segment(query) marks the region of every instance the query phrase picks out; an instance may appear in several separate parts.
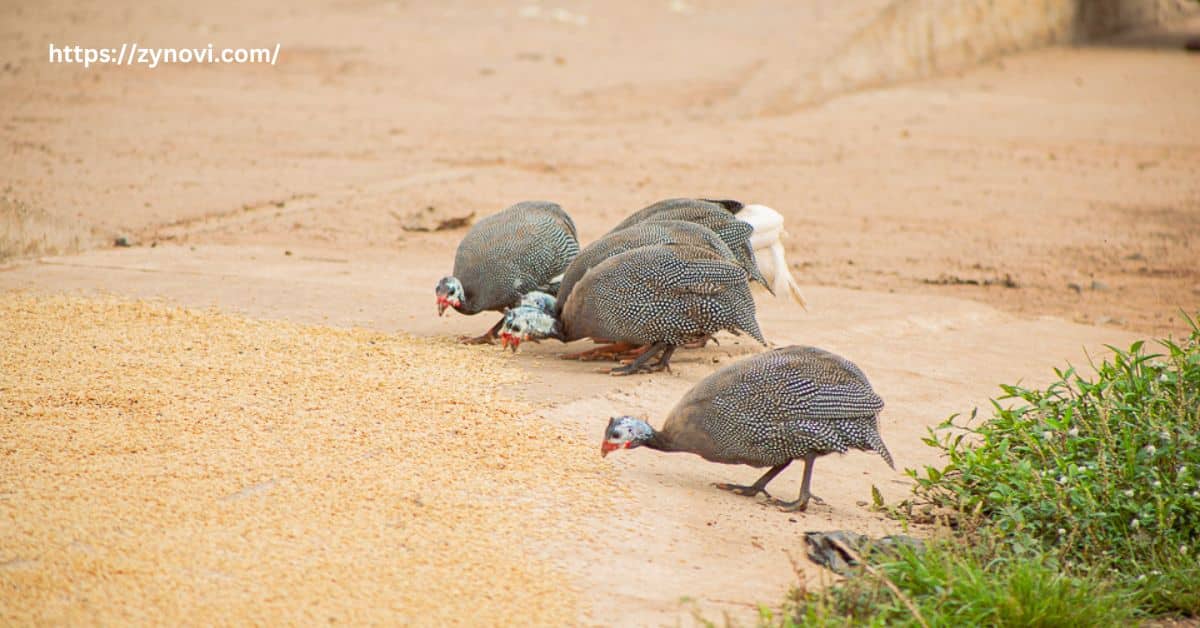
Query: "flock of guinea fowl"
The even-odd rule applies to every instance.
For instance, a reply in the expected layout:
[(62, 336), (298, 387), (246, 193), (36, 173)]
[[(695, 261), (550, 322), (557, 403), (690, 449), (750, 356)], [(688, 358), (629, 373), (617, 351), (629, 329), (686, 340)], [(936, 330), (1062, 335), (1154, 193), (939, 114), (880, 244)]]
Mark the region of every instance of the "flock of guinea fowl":
[[(760, 283), (775, 296), (805, 304), (783, 255), (783, 216), (768, 207), (728, 200), (665, 199), (635, 212), (604, 236), (581, 250), (573, 221), (558, 204), (542, 201), (521, 202), (475, 223), (458, 246), (452, 275), (441, 279), (436, 287), (439, 316), (449, 307), (469, 316), (484, 311), (500, 311), (504, 316), (483, 335), (462, 342), (490, 343), (498, 338), (515, 352), (522, 341), (552, 338), (565, 342), (590, 338), (601, 346), (563, 358), (612, 359), (622, 364), (609, 371), (616, 376), (665, 370), (677, 348), (702, 346), (718, 331), (747, 334), (767, 346), (757, 321), (750, 283)], [(722, 368), (698, 383), (675, 405), (660, 430), (631, 415), (611, 418), (604, 431), (601, 453), (644, 446), (664, 452), (690, 452), (714, 462), (769, 468), (753, 485), (717, 484), (719, 488), (747, 496), (768, 495), (766, 485), (795, 460), (805, 460), (801, 492), (795, 501), (771, 500), (785, 510), (803, 511), (814, 498), (809, 489), (816, 457), (853, 448), (878, 452), (892, 468), (895, 464), (878, 431), (878, 416), (884, 404), (860, 369), (851, 361), (816, 347), (790, 346), (761, 353)], [(755, 250), (770, 256), (773, 273), (769, 281), (759, 268)]]

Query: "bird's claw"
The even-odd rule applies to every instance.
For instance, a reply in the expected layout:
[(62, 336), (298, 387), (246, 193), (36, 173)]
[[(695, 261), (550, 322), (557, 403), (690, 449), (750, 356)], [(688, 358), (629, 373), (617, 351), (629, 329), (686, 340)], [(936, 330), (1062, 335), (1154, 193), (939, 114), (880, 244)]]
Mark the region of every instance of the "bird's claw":
[(742, 496), (753, 497), (760, 493), (770, 497), (770, 495), (765, 489), (752, 486), (739, 485), (728, 483), (713, 483), (712, 485), (716, 488), (737, 494)]
[(802, 512), (806, 511), (810, 502), (816, 503), (820, 505), (824, 505), (826, 501), (814, 495), (809, 495), (790, 502), (773, 498), (769, 503), (777, 507), (784, 512)]
[(626, 365), (622, 367), (616, 367), (608, 370), (608, 373), (613, 376), (623, 376), (641, 373), (654, 373), (664, 371), (668, 373), (672, 373), (669, 365), (658, 364), (650, 365), (643, 365), (636, 369), (631, 368), (633, 365), (631, 360), (629, 363), (623, 362)]

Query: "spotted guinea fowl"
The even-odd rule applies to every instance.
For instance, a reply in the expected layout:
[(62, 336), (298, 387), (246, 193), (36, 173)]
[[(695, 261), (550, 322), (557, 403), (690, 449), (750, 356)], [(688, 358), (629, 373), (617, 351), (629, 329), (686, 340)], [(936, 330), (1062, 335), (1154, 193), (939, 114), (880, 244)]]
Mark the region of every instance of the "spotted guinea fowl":
[[(537, 290), (555, 292), (561, 275), (579, 251), (576, 229), (572, 220), (558, 204), (544, 201), (525, 201), (479, 221), (470, 229), (457, 248), (452, 276), (442, 277), (435, 289), (440, 317), (448, 306), (468, 316), (489, 310), (502, 311), (517, 305), (524, 294)], [(491, 342), (502, 323), (498, 322), (484, 334), (466, 342)]]
[(711, 248), (722, 258), (737, 264), (749, 273), (757, 271), (746, 267), (743, 261), (737, 257), (722, 238), (708, 227), (694, 222), (678, 220), (654, 220), (634, 224), (627, 228), (612, 232), (584, 247), (565, 270), (556, 298), (560, 308), (564, 305), (577, 282), (592, 268), (609, 258), (629, 250), (655, 244), (684, 244)]
[[(707, 247), (679, 244), (659, 244), (633, 249), (611, 257), (591, 269), (573, 288), (558, 317), (534, 307), (517, 308), (505, 314), (502, 335), (507, 345), (525, 339), (551, 337), (567, 342), (583, 338), (634, 345), (650, 345), (648, 349), (629, 365), (610, 371), (618, 375), (665, 369), (676, 347), (723, 330), (744, 331), (766, 346), (755, 316), (755, 308), (744, 269)], [(647, 362), (656, 355), (659, 359), (652, 366)]]
[(741, 204), (735, 201), (717, 201), (687, 198), (677, 198), (656, 202), (632, 214), (616, 225), (607, 235), (613, 234), (645, 222), (669, 220), (690, 222), (707, 227), (719, 236), (734, 254), (741, 266), (747, 270), (751, 279), (770, 289), (770, 285), (760, 271), (751, 244), (753, 225), (736, 219), (733, 214), (736, 209), (741, 210)]
[(771, 468), (751, 486), (717, 484), (719, 488), (747, 496), (766, 493), (766, 485), (794, 460), (804, 459), (805, 467), (799, 498), (792, 502), (775, 501), (786, 510), (805, 510), (811, 497), (810, 484), (814, 461), (819, 456), (834, 452), (843, 453), (851, 448), (878, 452), (894, 470), (894, 462), (878, 431), (878, 416), (884, 404), (860, 369), (850, 361), (822, 349), (804, 346), (792, 346), (763, 353), (727, 366), (701, 381), (678, 402), (659, 431), (644, 421), (630, 416), (614, 417), (608, 423), (601, 446), (602, 456), (616, 449), (644, 446), (661, 451), (695, 453), (712, 462)]
[[(764, 205), (745, 205), (735, 200), (720, 200), (677, 198), (657, 202), (629, 216), (614, 228), (614, 232), (644, 221), (669, 219), (690, 221), (705, 225), (717, 232), (738, 256), (754, 280), (764, 285), (778, 298), (789, 297), (805, 308), (806, 303), (793, 276), (790, 272), (782, 241), (786, 233), (783, 228), (784, 220), (782, 214)], [(760, 271), (763, 258), (770, 260), (773, 279), (768, 282)], [(750, 225), (751, 231), (748, 239), (738, 223)]]

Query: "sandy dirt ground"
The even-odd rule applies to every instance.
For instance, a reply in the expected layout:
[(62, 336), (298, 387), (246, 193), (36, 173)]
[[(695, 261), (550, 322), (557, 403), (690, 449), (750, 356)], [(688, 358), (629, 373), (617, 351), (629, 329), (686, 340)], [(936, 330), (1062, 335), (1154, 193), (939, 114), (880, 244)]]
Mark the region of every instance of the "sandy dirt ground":
[[(956, 75), (844, 94), (787, 114), (754, 115), (763, 73), (778, 74), (780, 61), (820, 64), (887, 2), (611, 3), (425, 5), (349, 1), (156, 7), (131, 3), (10, 3), (0, 27), (0, 215), (38, 245), (7, 261), (0, 288), (153, 297), (273, 319), (435, 336), (480, 332), (494, 321), (486, 316), (436, 318), (431, 286), (449, 270), (460, 230), (424, 234), (401, 228), (418, 220), (491, 212), (528, 197), (557, 200), (573, 215), (585, 243), (648, 202), (679, 195), (734, 198), (771, 205), (788, 217), (788, 256), (811, 304), (807, 313), (760, 294), (759, 318), (770, 342), (822, 345), (859, 363), (887, 403), (880, 429), (901, 468), (934, 462), (920, 438), (948, 415), (985, 404), (1000, 382), (1045, 382), (1052, 368), (1146, 336), (1180, 331), (1178, 311), (1200, 309), (1200, 59), (1179, 49), (1180, 33), (1200, 32), (1196, 20), (1079, 48), (1054, 48), (1012, 55)], [(670, 624), (690, 621), (692, 611), (747, 621), (758, 602), (776, 603), (796, 580), (789, 553), (812, 583), (823, 576), (802, 558), (804, 530), (848, 528), (871, 534), (898, 528), (864, 506), (873, 484), (890, 500), (904, 498), (909, 483), (875, 456), (858, 453), (818, 461), (813, 487), (828, 503), (791, 516), (708, 487), (713, 481), (752, 481), (756, 471), (639, 451), (604, 459), (624, 504), (617, 512), (590, 519), (564, 509), (563, 528), (587, 527), (605, 543), (557, 541), (543, 553), (579, 587), (583, 623)], [(618, 380), (597, 372), (599, 365), (559, 362), (563, 346), (544, 343), (501, 358), (527, 380), (507, 387), (548, 422), (596, 442), (609, 414), (632, 413), (660, 422), (676, 398), (716, 366), (760, 349), (725, 335), (720, 346), (678, 353), (673, 373)], [(146, 46), (271, 46), (282, 43), (278, 66), (79, 67), (46, 63), (46, 42), (117, 47), (129, 39)], [(799, 469), (782, 475), (772, 487), (785, 496), (799, 490)], [(111, 247), (119, 235), (135, 246)]]

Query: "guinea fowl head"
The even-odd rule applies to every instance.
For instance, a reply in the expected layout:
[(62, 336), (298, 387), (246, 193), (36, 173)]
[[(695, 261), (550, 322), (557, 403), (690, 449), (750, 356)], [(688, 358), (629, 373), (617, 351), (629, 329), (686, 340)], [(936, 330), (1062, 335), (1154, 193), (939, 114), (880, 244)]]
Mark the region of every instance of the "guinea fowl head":
[(630, 416), (611, 417), (605, 430), (604, 438), (601, 444), (601, 451), (602, 457), (615, 450), (633, 448), (643, 445), (655, 437), (655, 430), (646, 421)]
[(545, 292), (535, 290), (523, 295), (519, 303), (518, 307), (523, 306), (533, 307), (549, 314), (553, 314), (557, 307), (557, 301), (556, 297)]
[(521, 305), (507, 311), (504, 316), (498, 334), (501, 339), (503, 347), (510, 348), (515, 352), (522, 341), (532, 339), (536, 340), (550, 337), (561, 338), (559, 321), (549, 312), (536, 305)]
[(450, 276), (442, 278), (438, 283), (435, 290), (439, 316), (441, 316), (447, 307), (460, 308), (465, 297), (464, 291), (461, 283), (456, 277)]

